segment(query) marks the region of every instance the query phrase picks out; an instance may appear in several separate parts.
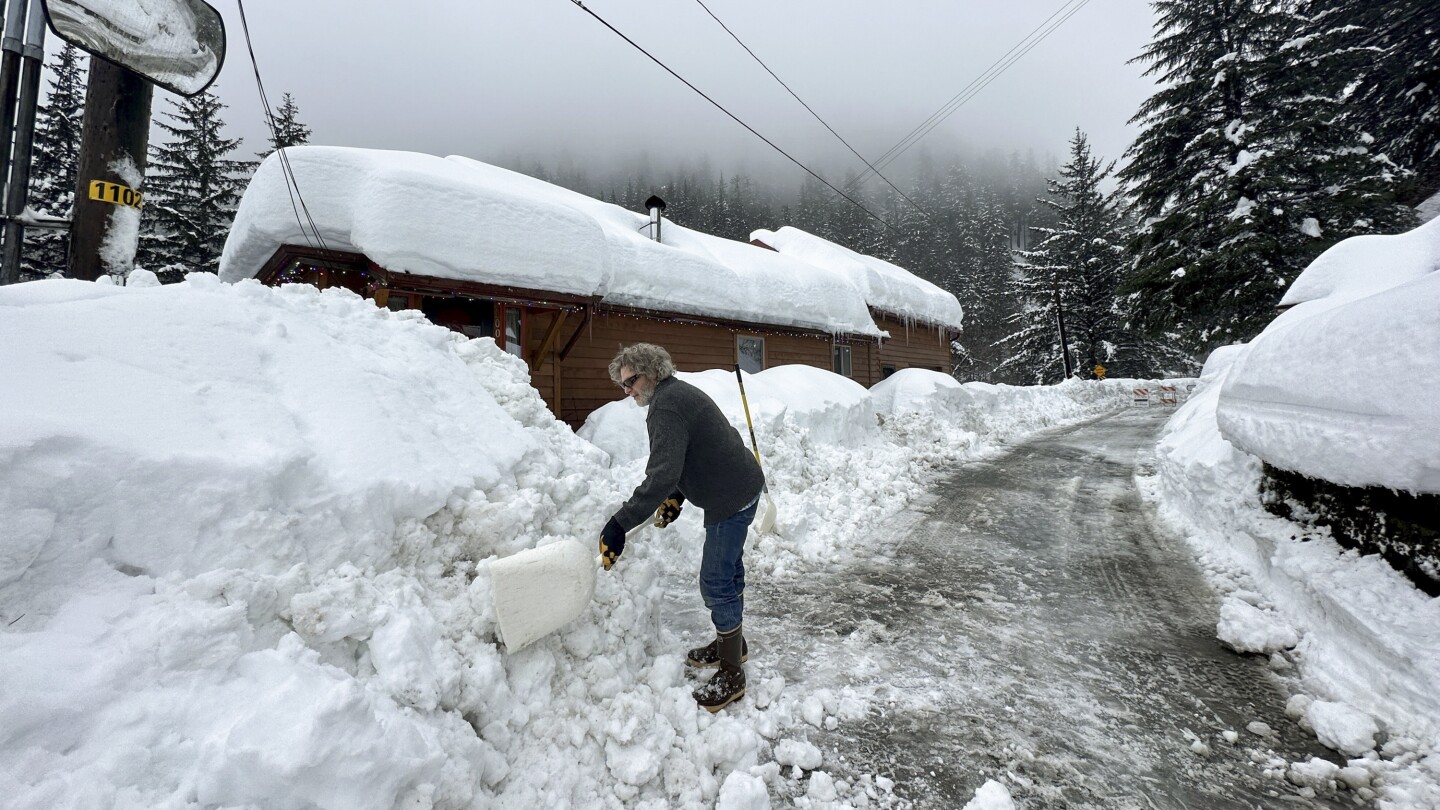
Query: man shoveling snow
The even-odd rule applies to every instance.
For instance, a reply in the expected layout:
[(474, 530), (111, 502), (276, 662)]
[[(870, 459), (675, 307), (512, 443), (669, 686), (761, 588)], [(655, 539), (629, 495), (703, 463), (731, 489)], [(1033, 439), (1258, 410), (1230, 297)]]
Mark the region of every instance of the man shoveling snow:
[(686, 663), (696, 668), (719, 667), (710, 681), (693, 692), (699, 706), (714, 712), (745, 695), (744, 661), (749, 657), (742, 631), (744, 576), (743, 551), (750, 524), (754, 521), (765, 479), (758, 463), (711, 398), (699, 389), (674, 377), (675, 367), (668, 351), (652, 344), (636, 344), (622, 350), (609, 365), (609, 375), (640, 407), (648, 407), (647, 425), (650, 453), (644, 480), (604, 526), (598, 547), (607, 571), (623, 553), (627, 531), (643, 523), (654, 510), (657, 526), (664, 527), (677, 519), (686, 498), (704, 509), (706, 534), (699, 579), (702, 598), (710, 613), (718, 637), (709, 644), (689, 651)]

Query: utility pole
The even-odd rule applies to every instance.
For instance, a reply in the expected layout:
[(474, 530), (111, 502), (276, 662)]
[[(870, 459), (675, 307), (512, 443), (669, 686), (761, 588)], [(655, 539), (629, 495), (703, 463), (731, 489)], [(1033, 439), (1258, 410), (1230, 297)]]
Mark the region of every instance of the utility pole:
[(101, 58), (91, 57), (72, 223), (68, 274), (73, 278), (94, 281), (104, 274), (123, 275), (132, 269), (138, 241), (140, 214), (138, 193), (144, 178), (153, 92), (153, 85), (141, 75)]
[(1068, 347), (1068, 342), (1063, 311), (1063, 306), (1060, 294), (1059, 273), (1055, 272), (1054, 277), (1054, 298), (1061, 351), (1064, 369), (1064, 379), (1069, 379), (1073, 374), (1073, 367)]
[[(4, 203), (3, 251), (0, 255), (0, 285), (18, 283), (25, 227), (19, 218), (25, 211), (28, 192), (36, 113), (43, 66), (45, 27), (45, 19), (40, 0), (30, 0), (23, 46), (20, 51), (21, 70), (18, 92), (18, 107), (11, 116), (9, 102), (9, 80), (3, 83), (7, 96), (5, 123), (13, 121), (14, 151)], [(11, 16), (7, 8), (7, 30), (3, 45), (7, 62), (0, 68), (8, 67), (12, 46), (9, 27)], [(9, 0), (14, 7), (23, 9), (24, 0)]]

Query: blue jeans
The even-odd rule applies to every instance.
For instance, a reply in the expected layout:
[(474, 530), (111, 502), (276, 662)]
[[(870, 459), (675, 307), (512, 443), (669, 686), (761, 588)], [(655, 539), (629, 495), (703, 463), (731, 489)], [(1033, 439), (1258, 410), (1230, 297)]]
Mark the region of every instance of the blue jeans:
[(711, 612), (712, 621), (718, 633), (727, 633), (742, 625), (744, 578), (743, 551), (749, 528), (756, 515), (759, 498), (755, 501), (715, 525), (707, 526), (699, 579), (701, 594), (706, 606)]

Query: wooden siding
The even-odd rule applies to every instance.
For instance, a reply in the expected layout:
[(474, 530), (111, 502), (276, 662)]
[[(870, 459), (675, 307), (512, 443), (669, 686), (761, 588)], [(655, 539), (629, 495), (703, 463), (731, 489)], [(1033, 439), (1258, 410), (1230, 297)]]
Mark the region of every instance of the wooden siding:
[(872, 385), (885, 377), (883, 372), (884, 366), (892, 366), (896, 371), (907, 368), (923, 368), (949, 374), (952, 368), (950, 344), (955, 335), (953, 330), (937, 327), (933, 325), (913, 322), (909, 324), (896, 317), (872, 311), (877, 327), (890, 333), (889, 338), (882, 341), (877, 352), (873, 354), (868, 372), (871, 376), (866, 385)]
[[(454, 311), (451, 328), (460, 329), (482, 323), (504, 347), (504, 310), (518, 307), (523, 313), (521, 345), (535, 387), (557, 417), (577, 428), (594, 409), (623, 396), (608, 376), (608, 363), (623, 346), (646, 341), (667, 348), (681, 371), (733, 369), (738, 360), (737, 335), (753, 335), (765, 338), (764, 368), (797, 363), (833, 371), (835, 344), (851, 346), (852, 379), (868, 388), (883, 379), (884, 366), (950, 371), (950, 343), (955, 331), (922, 324), (909, 324), (896, 317), (872, 310), (876, 324), (892, 336), (884, 341), (853, 335), (835, 336), (820, 332), (602, 305), (599, 299), (389, 272), (360, 255), (283, 245), (257, 277), (269, 285), (297, 279), (323, 287), (342, 283), (375, 299), (379, 306), (426, 308), (437, 313)], [(466, 305), (492, 308), (462, 317)], [(551, 329), (563, 317), (559, 329)]]
[[(762, 332), (729, 326), (676, 321), (658, 317), (618, 313), (601, 308), (596, 311), (562, 364), (562, 390), (559, 418), (576, 427), (594, 410), (624, 396), (608, 376), (608, 363), (622, 347), (640, 342), (656, 343), (668, 350), (680, 371), (700, 371), (717, 368), (732, 369), (737, 361), (736, 336), (742, 334), (763, 336), (765, 340), (766, 368), (784, 364), (805, 364), (829, 370), (832, 363), (830, 335), (809, 335)], [(536, 387), (555, 411), (553, 384), (542, 387), (541, 382), (553, 379), (554, 353), (543, 359), (533, 372)], [(567, 342), (576, 328), (568, 323), (562, 331)], [(532, 329), (531, 348), (538, 346), (539, 338)]]

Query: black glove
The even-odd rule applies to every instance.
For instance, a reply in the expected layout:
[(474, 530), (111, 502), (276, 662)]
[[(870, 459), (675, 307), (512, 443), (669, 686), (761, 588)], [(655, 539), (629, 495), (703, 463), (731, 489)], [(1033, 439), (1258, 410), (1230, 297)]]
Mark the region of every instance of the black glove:
[(599, 541), (599, 552), (601, 556), (604, 569), (608, 572), (624, 551), (626, 533), (612, 516), (603, 529)]
[(684, 495), (677, 491), (669, 496), (658, 508), (655, 515), (657, 521), (652, 525), (662, 528), (666, 527), (678, 519), (685, 501)]

